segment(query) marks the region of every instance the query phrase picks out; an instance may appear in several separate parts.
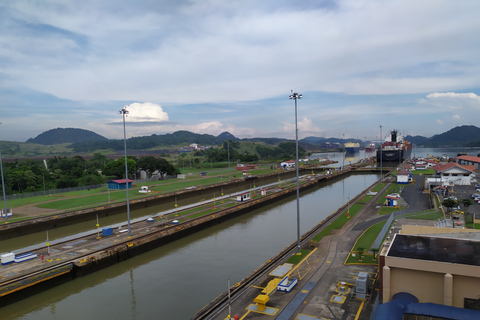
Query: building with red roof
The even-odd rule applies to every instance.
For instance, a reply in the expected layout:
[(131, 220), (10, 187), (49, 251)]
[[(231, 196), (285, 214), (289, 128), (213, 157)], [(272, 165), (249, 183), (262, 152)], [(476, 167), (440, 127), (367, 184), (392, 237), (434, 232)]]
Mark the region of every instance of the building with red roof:
[(455, 162), (461, 165), (473, 165), (475, 168), (475, 170), (480, 170), (480, 157), (470, 156), (466, 155), (462, 155), (455, 158)]
[[(107, 182), (108, 186), (108, 189), (117, 189), (115, 190), (122, 189), (126, 189), (127, 183), (126, 179), (119, 179), (117, 180), (112, 180)], [(132, 183), (134, 180), (129, 179), (128, 182), (128, 187), (129, 189), (132, 188)]]
[(439, 165), (432, 167), (435, 171), (437, 178), (439, 178), (447, 185), (471, 185), (475, 176), (475, 169), (473, 166), (469, 166), (461, 165), (457, 163), (453, 162), (448, 163)]

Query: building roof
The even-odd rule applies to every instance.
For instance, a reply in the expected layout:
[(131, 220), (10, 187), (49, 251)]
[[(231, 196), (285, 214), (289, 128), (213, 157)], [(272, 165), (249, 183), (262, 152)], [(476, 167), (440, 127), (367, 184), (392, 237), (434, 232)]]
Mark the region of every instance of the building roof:
[(443, 238), (426, 236), (408, 235), (396, 234), (388, 252), (387, 256), (412, 259), (451, 263), (476, 266), (480, 266), (480, 241), (460, 239)]
[[(126, 179), (120, 179), (116, 180), (112, 180), (107, 183), (113, 182), (119, 184), (126, 184)], [(133, 182), (134, 180), (129, 179), (128, 182)]]
[(471, 156), (465, 155), (461, 155), (463, 156), (459, 156), (455, 157), (455, 159), (459, 159), (468, 161), (480, 163), (480, 157)]
[(445, 171), (454, 167), (455, 167), (468, 171), (473, 172), (475, 171), (469, 168), (471, 167), (467, 166), (463, 166), (458, 164), (454, 162), (450, 162), (446, 164), (441, 164), (433, 167), (433, 168), (437, 173)]
[(411, 173), (408, 171), (400, 171), (396, 174), (399, 175), (408, 175)]

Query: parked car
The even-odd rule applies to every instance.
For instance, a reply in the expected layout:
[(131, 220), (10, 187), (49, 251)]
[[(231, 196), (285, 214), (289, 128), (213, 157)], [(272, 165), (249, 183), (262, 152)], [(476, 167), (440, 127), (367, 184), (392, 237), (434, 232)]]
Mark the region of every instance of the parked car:
[(472, 199), (480, 197), (480, 193), (475, 193), (471, 194), (471, 197)]

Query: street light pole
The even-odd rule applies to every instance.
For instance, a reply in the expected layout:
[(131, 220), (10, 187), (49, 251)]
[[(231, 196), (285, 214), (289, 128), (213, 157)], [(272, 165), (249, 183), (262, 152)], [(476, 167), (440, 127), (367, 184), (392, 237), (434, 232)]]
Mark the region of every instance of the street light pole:
[(383, 182), (383, 162), (382, 164), (383, 156), (383, 149), (382, 132), (382, 125), (380, 125), (380, 157), (381, 173), (381, 179)]
[[(0, 152), (0, 168), (1, 172), (2, 188), (3, 194), (4, 208), (4, 212), (6, 220), (7, 223), (8, 221), (7, 202), (6, 197), (5, 185), (4, 181), (3, 164), (1, 153), (1, 149)], [(0, 125), (2, 124), (1, 122)]]
[(126, 187), (127, 205), (127, 209), (128, 229), (128, 237), (131, 237), (130, 218), (129, 196), (128, 172), (127, 159), (126, 136), (125, 119), (125, 118), (128, 113), (127, 106), (124, 106), (122, 110), (119, 111), (119, 114), (122, 114), (123, 120), (124, 138), (124, 142), (125, 162), (126, 182)]
[(0, 151), (0, 167), (1, 171), (2, 187), (3, 193), (4, 207), (5, 221), (8, 222), (8, 218), (7, 203), (6, 196), (4, 179), (3, 166), (3, 162), (1, 158), (1, 149)]
[(296, 183), (297, 205), (297, 253), (299, 254), (301, 253), (300, 248), (300, 221), (299, 198), (299, 161), (298, 142), (298, 138), (297, 115), (297, 100), (302, 98), (302, 94), (294, 93), (292, 93), (289, 97), (289, 98), (294, 100), (295, 102), (295, 128), (296, 150), (296, 161), (295, 165), (296, 171)]
[(228, 173), (229, 171), (228, 179), (230, 182), (230, 163), (229, 148), (229, 140), (227, 140), (227, 149), (228, 165), (228, 171), (229, 169)]

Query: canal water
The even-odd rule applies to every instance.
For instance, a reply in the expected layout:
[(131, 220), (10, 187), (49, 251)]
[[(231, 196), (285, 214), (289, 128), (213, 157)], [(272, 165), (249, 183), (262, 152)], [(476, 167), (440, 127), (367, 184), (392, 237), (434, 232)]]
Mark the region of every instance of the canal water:
[[(296, 241), (296, 197), (292, 197), (251, 212), (172, 243), (92, 274), (72, 281), (0, 309), (2, 319), (188, 319), (192, 318), (195, 313), (227, 289), (228, 278), (232, 285), (242, 279), (287, 246)], [(360, 175), (356, 174), (339, 181), (319, 186), (301, 194), (300, 202), (300, 228), (302, 234), (318, 223), (379, 178), (376, 174)]]

